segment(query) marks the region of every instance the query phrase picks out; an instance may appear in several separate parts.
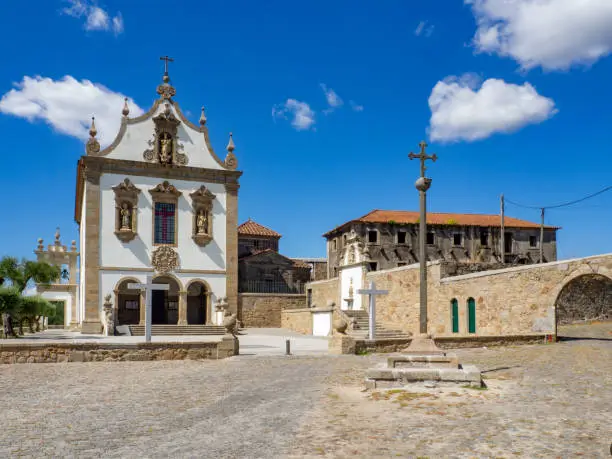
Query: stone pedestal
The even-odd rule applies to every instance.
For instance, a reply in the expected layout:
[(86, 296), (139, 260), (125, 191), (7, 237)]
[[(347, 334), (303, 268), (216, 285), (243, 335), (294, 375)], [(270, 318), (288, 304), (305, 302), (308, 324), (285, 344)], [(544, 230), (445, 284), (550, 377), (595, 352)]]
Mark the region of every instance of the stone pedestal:
[(479, 387), (484, 386), (480, 370), (472, 365), (461, 365), (456, 355), (448, 353), (444, 355), (431, 355), (398, 354), (389, 357), (385, 366), (369, 369), (366, 374), (365, 386), (369, 389), (381, 387), (394, 387), (403, 386), (411, 382), (430, 381), (456, 383)]
[(329, 354), (355, 354), (355, 339), (347, 335), (343, 334), (334, 334), (331, 338), (329, 342)]
[(403, 352), (404, 354), (419, 355), (445, 355), (445, 351), (437, 347), (434, 341), (430, 335), (426, 334), (422, 334), (413, 337), (411, 342), (408, 348)]

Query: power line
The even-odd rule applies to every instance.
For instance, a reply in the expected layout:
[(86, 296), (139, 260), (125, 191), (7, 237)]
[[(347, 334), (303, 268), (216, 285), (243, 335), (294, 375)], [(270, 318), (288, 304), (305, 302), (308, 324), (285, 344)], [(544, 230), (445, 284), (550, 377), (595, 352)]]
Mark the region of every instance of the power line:
[(564, 207), (579, 203), (594, 197), (612, 189), (612, 186), (608, 186), (596, 192), (579, 199), (556, 205), (546, 206), (533, 206), (521, 204), (510, 200), (506, 198), (505, 199), (506, 202), (514, 205), (520, 207), (539, 210), (544, 209), (550, 209)]

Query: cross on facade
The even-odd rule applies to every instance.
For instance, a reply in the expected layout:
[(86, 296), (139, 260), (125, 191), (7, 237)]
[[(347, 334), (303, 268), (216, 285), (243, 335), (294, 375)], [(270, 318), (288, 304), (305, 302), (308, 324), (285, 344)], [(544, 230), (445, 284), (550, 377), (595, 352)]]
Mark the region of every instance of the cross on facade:
[(146, 283), (132, 283), (128, 284), (128, 289), (137, 289), (145, 292), (145, 342), (151, 342), (152, 314), (152, 291), (154, 290), (169, 291), (169, 284), (153, 284), (152, 280), (152, 276), (147, 276)]
[(375, 320), (376, 310), (375, 304), (377, 295), (385, 295), (390, 292), (387, 290), (378, 290), (375, 288), (375, 284), (372, 280), (369, 285), (369, 289), (358, 289), (356, 293), (361, 294), (369, 295), (369, 340), (375, 340), (375, 336), (376, 324)]
[(168, 75), (168, 62), (174, 62), (174, 59), (166, 55), (167, 56), (161, 57), (160, 56), (160, 60), (164, 60), (165, 62), (165, 70), (164, 74), (167, 75)]

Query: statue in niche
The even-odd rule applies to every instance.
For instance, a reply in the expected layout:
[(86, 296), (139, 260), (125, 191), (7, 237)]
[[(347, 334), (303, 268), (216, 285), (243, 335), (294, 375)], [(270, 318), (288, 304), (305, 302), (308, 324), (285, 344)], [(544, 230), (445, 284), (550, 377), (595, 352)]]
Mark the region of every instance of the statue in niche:
[(172, 162), (172, 137), (167, 133), (163, 133), (160, 137), (160, 162), (164, 164), (168, 164)]
[(197, 235), (198, 234), (208, 234), (208, 213), (205, 211), (200, 211), (197, 217), (196, 226)]
[(120, 212), (121, 218), (121, 225), (120, 230), (131, 230), (132, 228), (131, 224), (132, 214), (128, 204), (123, 202), (122, 207)]

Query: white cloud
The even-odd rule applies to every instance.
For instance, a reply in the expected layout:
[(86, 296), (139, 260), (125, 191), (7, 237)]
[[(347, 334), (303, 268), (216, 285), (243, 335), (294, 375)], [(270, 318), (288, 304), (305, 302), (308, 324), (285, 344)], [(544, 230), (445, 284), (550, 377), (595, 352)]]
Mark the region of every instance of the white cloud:
[(330, 108), (322, 111), (326, 114), (331, 113), (335, 109), (343, 105), (343, 101), (333, 89), (329, 88), (324, 84), (319, 84), (325, 94), (326, 100)]
[(437, 83), (433, 89), (428, 101), (432, 114), (430, 121), (429, 134), (432, 141), (454, 141), (461, 140), (472, 141), (486, 138), (496, 133), (506, 133), (515, 131), (529, 124), (539, 123), (552, 117), (557, 111), (553, 100), (539, 95), (533, 86), (528, 83), (521, 85), (510, 84), (498, 79), (487, 79), (481, 86), (472, 73), (461, 78), (451, 77)]
[(352, 100), (350, 100), (349, 103), (351, 107), (354, 111), (360, 112), (364, 110), (364, 109), (363, 105), (360, 105), (355, 102)]
[(61, 10), (68, 15), (77, 18), (85, 18), (84, 29), (90, 31), (111, 31), (117, 35), (124, 31), (124, 25), (122, 16), (120, 12), (111, 19), (110, 15), (106, 11), (90, 0), (66, 0), (71, 5)]
[[(92, 115), (95, 115), (98, 133), (97, 137), (103, 147), (113, 141), (120, 127), (121, 113), (124, 103), (124, 94), (114, 92), (103, 86), (87, 80), (78, 81), (71, 76), (66, 76), (60, 80), (54, 80), (38, 76), (32, 77), (24, 76), (23, 81), (17, 84), (15, 88), (4, 94), (0, 100), (0, 112), (22, 118), (32, 122), (41, 120), (45, 122), (58, 132), (83, 140), (87, 140)], [(138, 116), (144, 112), (132, 99), (128, 99), (128, 104), (130, 111), (130, 116)]]
[(424, 35), (426, 37), (430, 37), (432, 34), (434, 30), (435, 25), (428, 25), (428, 21), (421, 21), (418, 25), (414, 32), (415, 35), (418, 36)]
[(315, 113), (306, 102), (298, 101), (294, 99), (288, 99), (285, 103), (274, 106), (272, 110), (272, 116), (275, 118), (290, 119), (291, 125), (297, 130), (309, 130), (315, 123)]
[(113, 32), (117, 35), (121, 34), (124, 30), (124, 25), (123, 18), (120, 12), (118, 15), (113, 18), (112, 21), (112, 26)]
[(478, 26), (474, 39), (474, 45), (478, 51), (492, 53), (513, 58), (526, 70), (539, 66), (547, 70), (565, 70), (574, 65), (589, 65), (612, 52), (612, 0), (464, 0), (466, 4), (471, 4)]

